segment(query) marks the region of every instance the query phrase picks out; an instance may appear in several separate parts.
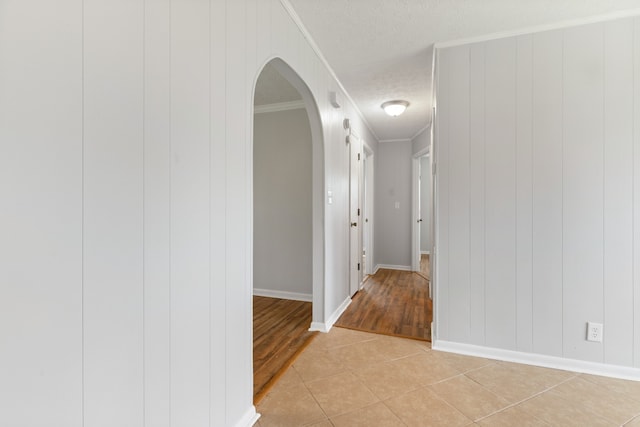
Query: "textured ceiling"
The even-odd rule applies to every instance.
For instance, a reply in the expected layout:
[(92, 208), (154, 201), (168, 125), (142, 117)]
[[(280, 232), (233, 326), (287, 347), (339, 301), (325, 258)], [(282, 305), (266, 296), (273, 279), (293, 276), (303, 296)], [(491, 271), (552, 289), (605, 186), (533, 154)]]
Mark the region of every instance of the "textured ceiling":
[[(432, 50), (434, 43), (443, 42), (544, 25), (551, 25), (571, 20), (629, 10), (637, 10), (640, 6), (640, 0), (288, 0), (344, 86), (356, 103), (380, 140), (408, 139), (430, 123)], [(394, 118), (386, 116), (380, 107), (381, 103), (392, 99), (404, 99), (412, 103), (404, 115)]]
[(256, 84), (254, 100), (254, 105), (259, 106), (288, 102), (297, 101), (302, 99), (298, 91), (269, 63), (264, 68), (259, 76)]

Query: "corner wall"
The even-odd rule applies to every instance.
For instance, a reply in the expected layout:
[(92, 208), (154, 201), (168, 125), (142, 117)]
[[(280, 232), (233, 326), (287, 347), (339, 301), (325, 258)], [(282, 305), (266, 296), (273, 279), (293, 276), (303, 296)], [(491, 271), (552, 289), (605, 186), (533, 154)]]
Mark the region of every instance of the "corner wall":
[[(437, 218), (436, 313), (437, 341), (460, 343), (612, 366), (640, 368), (640, 204), (640, 57), (640, 18), (630, 18), (447, 48), (438, 50), (436, 146), (437, 162)], [(586, 342), (586, 321), (604, 323), (604, 343)]]

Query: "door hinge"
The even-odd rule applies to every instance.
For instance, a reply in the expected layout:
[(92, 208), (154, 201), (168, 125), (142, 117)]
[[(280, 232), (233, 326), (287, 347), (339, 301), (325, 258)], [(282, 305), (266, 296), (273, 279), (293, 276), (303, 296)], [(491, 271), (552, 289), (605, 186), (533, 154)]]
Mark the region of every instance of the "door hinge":
[(357, 266), (357, 270), (360, 271), (360, 263), (358, 263)]
[(360, 160), (360, 153), (358, 153), (357, 158), (357, 160)]
[(360, 216), (360, 210), (358, 207), (357, 212), (357, 216)]

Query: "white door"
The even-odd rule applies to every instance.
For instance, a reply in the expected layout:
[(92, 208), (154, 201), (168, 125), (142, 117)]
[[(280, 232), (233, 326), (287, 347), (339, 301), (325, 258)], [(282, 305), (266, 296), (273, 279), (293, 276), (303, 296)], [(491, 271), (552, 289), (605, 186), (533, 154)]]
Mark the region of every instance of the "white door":
[(361, 280), (361, 255), (362, 251), (361, 246), (361, 231), (362, 227), (361, 220), (360, 197), (361, 142), (353, 133), (349, 138), (350, 162), (350, 232), (350, 295), (354, 295), (358, 291)]

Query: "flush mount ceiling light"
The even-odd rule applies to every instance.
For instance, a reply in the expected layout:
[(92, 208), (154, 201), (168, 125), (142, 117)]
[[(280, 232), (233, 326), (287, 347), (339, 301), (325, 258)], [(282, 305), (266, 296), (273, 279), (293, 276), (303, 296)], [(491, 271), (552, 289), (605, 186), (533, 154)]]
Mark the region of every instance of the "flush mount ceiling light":
[(381, 108), (390, 116), (395, 117), (401, 115), (406, 109), (409, 105), (409, 102), (402, 100), (392, 100), (394, 101), (389, 101), (382, 103)]

